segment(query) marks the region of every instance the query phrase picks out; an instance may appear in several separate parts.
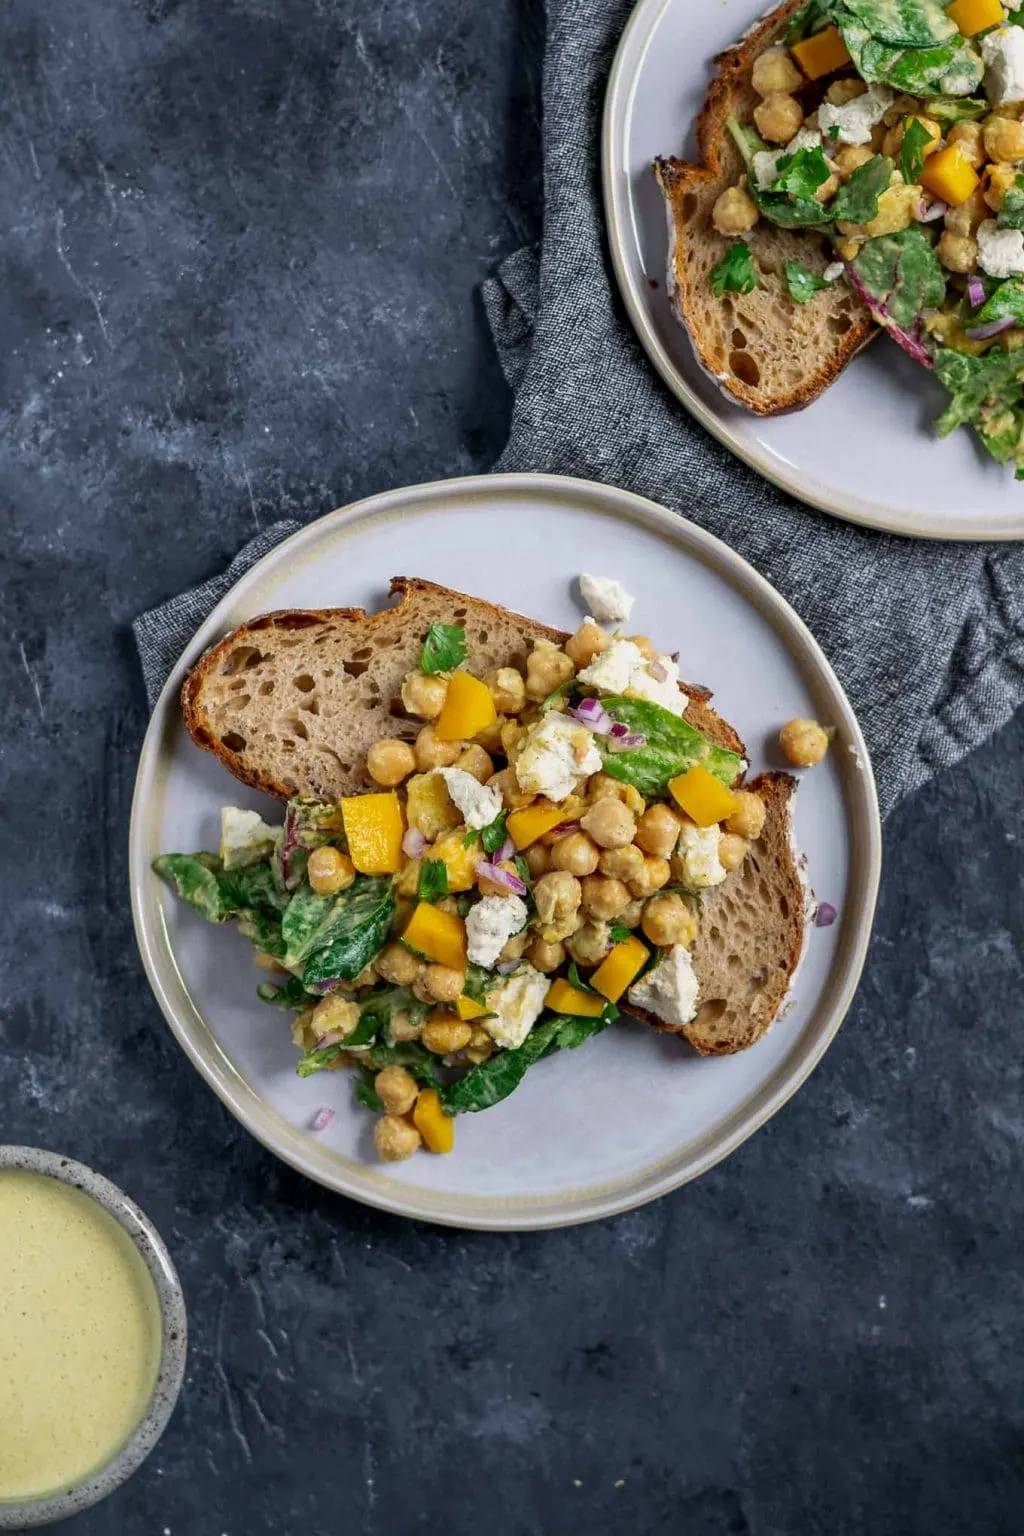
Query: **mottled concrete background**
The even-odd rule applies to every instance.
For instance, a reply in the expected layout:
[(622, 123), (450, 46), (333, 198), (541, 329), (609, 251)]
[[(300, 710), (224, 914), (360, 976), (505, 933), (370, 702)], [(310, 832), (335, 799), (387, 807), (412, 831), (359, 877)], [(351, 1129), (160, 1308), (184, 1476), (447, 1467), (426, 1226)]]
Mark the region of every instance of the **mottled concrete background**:
[(500, 449), (510, 406), (473, 291), (494, 260), (540, 231), (537, 103), (543, 29), (536, 0), (460, 5), (450, 0), (9, 0), (0, 17), (2, 238), (3, 782), (2, 1138), (58, 1148), (93, 1163), (132, 1191), (165, 1233), (183, 1275), (194, 1334), (187, 1391), (158, 1452), (127, 1489), (72, 1524), (77, 1536), (313, 1536), (444, 1531), (449, 1536), (677, 1536), (1018, 1536), (1024, 1529), (1021, 847), (1024, 720), (898, 814), (888, 829), (888, 867), (870, 965), (854, 1011), (816, 1077), (772, 1124), (698, 1185), (609, 1224), (536, 1237), (463, 1236), (382, 1217), (304, 1183), (242, 1133), (176, 1048), (151, 999), (134, 949), (126, 886), (126, 819), (146, 711), (126, 627), (137, 611), (217, 570), (256, 526), (284, 514), (305, 518), (384, 486), (485, 468)]

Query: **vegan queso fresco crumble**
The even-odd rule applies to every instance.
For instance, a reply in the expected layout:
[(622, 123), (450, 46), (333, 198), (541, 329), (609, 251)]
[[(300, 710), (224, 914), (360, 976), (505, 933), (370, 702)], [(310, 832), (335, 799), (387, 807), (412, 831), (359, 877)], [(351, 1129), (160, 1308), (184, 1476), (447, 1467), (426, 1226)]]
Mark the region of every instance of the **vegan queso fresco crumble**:
[[(155, 870), (185, 902), (211, 923), (236, 919), (267, 975), (257, 991), (263, 1001), (291, 1013), (300, 1076), (348, 1068), (354, 1073), (356, 1098), (376, 1115), (374, 1142), (383, 1161), (452, 1150), (456, 1116), (489, 1108), (507, 1097), (540, 1058), (585, 1043), (631, 1005), (672, 1026), (687, 1024), (701, 1005), (690, 949), (699, 932), (701, 893), (738, 870), (765, 825), (765, 803), (738, 785), (747, 766), (738, 752), (714, 744), (689, 722), (676, 659), (613, 626), (628, 619), (633, 602), (616, 581), (584, 576), (580, 585), (591, 615), (563, 645), (538, 639), (522, 669), (508, 665), (479, 678), (466, 667), (466, 634), (458, 624), (432, 623), (416, 670), (405, 675), (395, 707), (422, 724), (414, 740), (378, 739), (368, 749), (365, 765), (376, 789), (328, 803), (293, 797), (277, 828), (249, 809), (223, 808), (219, 855), (170, 853), (155, 860)], [(829, 737), (814, 721), (794, 720), (782, 729), (779, 742), (792, 763), (809, 767), (825, 754)], [(313, 1123), (322, 1130), (334, 1113), (324, 1108)]]

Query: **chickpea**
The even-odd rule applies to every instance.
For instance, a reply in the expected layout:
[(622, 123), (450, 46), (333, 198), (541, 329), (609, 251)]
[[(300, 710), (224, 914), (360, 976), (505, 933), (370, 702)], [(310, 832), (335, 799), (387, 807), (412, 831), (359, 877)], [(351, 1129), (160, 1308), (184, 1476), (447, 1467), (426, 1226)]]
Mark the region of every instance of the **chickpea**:
[(846, 105), (853, 100), (866, 93), (867, 87), (865, 83), (858, 78), (845, 78), (834, 81), (826, 90), (826, 100), (831, 104), (837, 106)]
[(577, 915), (582, 898), (581, 882), (567, 872), (552, 871), (540, 878), (534, 885), (533, 896), (540, 924), (540, 937), (549, 943), (554, 943), (571, 934), (577, 925)]
[(307, 866), (307, 872), (313, 891), (319, 896), (331, 896), (350, 887), (355, 881), (355, 869), (350, 858), (331, 845), (312, 850)]
[(418, 1086), (414, 1078), (403, 1066), (391, 1065), (380, 1070), (376, 1075), (374, 1081), (374, 1090), (384, 1107), (386, 1113), (393, 1116), (403, 1116), (412, 1109), (418, 1094)]
[(948, 145), (959, 145), (961, 156), (978, 171), (984, 165), (987, 157), (982, 126), (976, 122), (961, 122), (952, 125), (948, 130), (946, 136)]
[(662, 888), (668, 882), (671, 872), (669, 862), (663, 857), (655, 855), (645, 855), (643, 870), (629, 882), (629, 891), (634, 898), (646, 899)]
[(420, 1134), (416, 1127), (400, 1116), (387, 1114), (380, 1118), (376, 1123), (374, 1129), (374, 1140), (379, 1158), (385, 1162), (404, 1160), (413, 1154), (421, 1144)]
[(418, 1039), (424, 1026), (422, 1022), (414, 1019), (408, 1009), (396, 1009), (391, 1015), (390, 1030), (392, 1040), (396, 1043)]
[(758, 223), (759, 211), (749, 194), (743, 186), (736, 186), (727, 189), (717, 198), (712, 211), (712, 223), (719, 233), (728, 236), (746, 233)]
[(836, 166), (841, 180), (846, 181), (861, 166), (865, 164), (872, 158), (874, 153), (869, 145), (844, 145), (835, 152), (833, 159)]
[(516, 668), (505, 667), (494, 670), (487, 674), (485, 681), (491, 693), (496, 710), (501, 714), (512, 715), (519, 713), (525, 706), (525, 682), (523, 676)]
[(630, 929), (634, 929), (640, 925), (642, 918), (644, 904), (641, 900), (633, 898), (625, 909), (617, 916), (616, 922)]
[(384, 980), (395, 986), (411, 986), (419, 976), (424, 967), (424, 962), (414, 955), (397, 941), (388, 944), (373, 962), (375, 971)]
[(937, 244), (936, 253), (941, 263), (950, 271), (967, 274), (976, 270), (979, 262), (979, 248), (976, 240), (969, 235), (956, 235), (945, 229)]
[(749, 850), (750, 844), (744, 837), (731, 833), (723, 833), (719, 839), (718, 856), (722, 867), (729, 871), (739, 868)]
[[(288, 974), (285, 968), (272, 956), (256, 949), (252, 955), (257, 966), (273, 974)], [(318, 894), (326, 894), (319, 891)]]
[(614, 920), (629, 903), (630, 892), (622, 881), (599, 875), (591, 875), (582, 880), (582, 897), (584, 907), (592, 918), (609, 921)]
[(636, 823), (633, 815), (621, 801), (610, 797), (605, 797), (595, 802), (581, 819), (581, 826), (601, 851), (624, 848), (632, 842), (636, 829)]
[(753, 115), (757, 129), (764, 139), (771, 143), (786, 144), (796, 135), (804, 120), (803, 110), (794, 96), (781, 92), (771, 92), (755, 107)]
[(892, 159), (897, 159), (900, 151), (905, 133), (905, 124), (900, 121), (887, 130), (882, 147), (882, 153)]
[(498, 959), (501, 964), (517, 961), (522, 958), (530, 941), (530, 935), (527, 929), (523, 929), (520, 933), (514, 935), (508, 939), (499, 954)]
[(487, 751), (480, 744), (470, 743), (457, 757), (454, 766), (468, 773), (482, 784), (487, 783), (494, 774), (494, 765)]
[(401, 703), (408, 713), (427, 720), (436, 719), (440, 714), (444, 704), (447, 692), (447, 682), (443, 678), (418, 671), (406, 673), (401, 690)]
[(668, 947), (677, 944), (690, 945), (696, 937), (698, 926), (697, 917), (692, 909), (678, 894), (669, 893), (656, 896), (647, 902), (643, 912), (642, 928), (645, 935), (655, 946)]
[(583, 832), (562, 836), (550, 849), (551, 862), (554, 869), (566, 871), (577, 877), (593, 874), (598, 865), (599, 851), (594, 842)]
[(497, 787), (501, 795), (503, 806), (507, 809), (521, 809), (533, 803), (536, 797), (532, 794), (526, 794), (520, 790), (513, 769), (507, 768), (495, 774), (487, 781), (489, 787)]
[(495, 1043), (485, 1029), (481, 1025), (473, 1028), (468, 1045), (464, 1049), (464, 1053), (467, 1059), (474, 1064), (480, 1064), (491, 1056), (496, 1048)]
[(473, 744), (478, 745), (490, 754), (499, 754), (504, 751), (501, 733), (501, 728), (504, 717), (498, 715), (493, 722), (475, 734)]
[(317, 1044), (317, 1039), (311, 1028), (311, 1022), (315, 1008), (307, 1008), (296, 1014), (292, 1021), (290, 1030), (292, 1043), (303, 1052), (314, 1049)]
[(983, 140), (988, 159), (997, 162), (1011, 162), (1024, 160), (1024, 124), (1010, 118), (993, 115), (987, 119), (983, 126)]
[(740, 789), (733, 792), (737, 807), (723, 823), (727, 831), (750, 840), (755, 840), (760, 837), (766, 818), (766, 805), (759, 795), (751, 791)]
[(435, 1054), (442, 1055), (452, 1054), (464, 1048), (471, 1039), (472, 1029), (469, 1024), (442, 1010), (439, 1010), (429, 1016), (419, 1039), (425, 1048)]
[(599, 872), (607, 877), (628, 882), (636, 877), (643, 870), (644, 856), (640, 848), (633, 843), (623, 847), (605, 850), (601, 855), (598, 865)]
[(607, 649), (610, 643), (610, 638), (603, 628), (589, 617), (566, 642), (564, 649), (578, 671), (589, 665), (597, 655)]
[(603, 960), (611, 947), (610, 928), (607, 922), (587, 921), (573, 934), (566, 939), (565, 948), (571, 957), (578, 965), (595, 966)]
[(646, 807), (642, 796), (634, 786), (623, 783), (602, 772), (598, 772), (589, 779), (586, 789), (587, 800), (593, 804), (602, 799), (611, 798), (619, 800), (636, 816), (641, 815)]
[(994, 165), (990, 167), (984, 191), (984, 201), (994, 211), (998, 211), (1008, 190), (1015, 185), (1019, 172), (1017, 166), (1007, 165)]
[(572, 660), (551, 641), (536, 641), (534, 649), (527, 660), (526, 693), (529, 698), (540, 701), (575, 675)]
[[(863, 226), (863, 232), (869, 238), (876, 238), (882, 235), (901, 232), (912, 224), (919, 204), (920, 192), (918, 187), (894, 184), (881, 193), (878, 200), (878, 212), (876, 217)], [(840, 229), (846, 231), (841, 223)]]
[(779, 744), (787, 759), (796, 767), (810, 767), (821, 761), (829, 747), (829, 735), (815, 720), (797, 717), (788, 721), (779, 732)]
[(637, 829), (636, 842), (645, 853), (665, 858), (670, 856), (679, 840), (681, 821), (668, 805), (656, 804), (650, 807), (640, 819)]
[(887, 124), (883, 121), (881, 121), (872, 128), (869, 144), (873, 154), (881, 153), (887, 130)]
[(465, 971), (434, 963), (427, 965), (423, 975), (423, 981), (430, 998), (439, 1002), (452, 1002), (462, 993), (465, 982)]
[(309, 1022), (313, 1033), (318, 1040), (327, 1035), (339, 1034), (344, 1038), (352, 1033), (359, 1021), (360, 1009), (357, 1003), (336, 992), (326, 996), (316, 1005)]
[(566, 951), (564, 945), (560, 942), (550, 943), (535, 937), (527, 952), (527, 957), (534, 968), (546, 974), (554, 972), (564, 963)]
[(421, 773), (433, 768), (453, 766), (458, 757), (464, 749), (464, 744), (460, 742), (442, 742), (437, 739), (434, 726), (428, 723), (418, 733), (414, 747), (415, 765)]
[(773, 48), (760, 55), (754, 62), (751, 79), (754, 91), (763, 98), (774, 94), (794, 92), (804, 84), (803, 76), (787, 51), (781, 48)]
[(398, 787), (416, 769), (416, 756), (411, 746), (403, 740), (386, 738), (373, 743), (367, 754), (367, 769), (374, 782), (386, 788)]

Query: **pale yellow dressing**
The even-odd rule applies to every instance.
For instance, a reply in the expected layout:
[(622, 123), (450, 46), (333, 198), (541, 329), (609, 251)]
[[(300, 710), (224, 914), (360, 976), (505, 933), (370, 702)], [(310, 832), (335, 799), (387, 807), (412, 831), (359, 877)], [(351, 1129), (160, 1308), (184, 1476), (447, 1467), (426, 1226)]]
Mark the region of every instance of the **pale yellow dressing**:
[(114, 1218), (81, 1191), (38, 1173), (0, 1170), (0, 1502), (42, 1496), (76, 1484), (110, 1460), (141, 1420), (155, 1385), (161, 1355), (161, 1317), (154, 1282), (132, 1242)]

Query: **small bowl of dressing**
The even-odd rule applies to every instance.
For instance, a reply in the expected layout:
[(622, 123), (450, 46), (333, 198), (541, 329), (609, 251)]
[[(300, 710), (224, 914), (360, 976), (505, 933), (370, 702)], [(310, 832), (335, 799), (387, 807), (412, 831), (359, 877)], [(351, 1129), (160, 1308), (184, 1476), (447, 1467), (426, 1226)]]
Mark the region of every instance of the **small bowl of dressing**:
[(152, 1224), (122, 1191), (84, 1165), (50, 1152), (15, 1145), (0, 1148), (0, 1531), (22, 1530), (72, 1516), (107, 1496), (135, 1472), (157, 1442), (173, 1411), (184, 1376), (188, 1328), (181, 1286), (167, 1250)]

